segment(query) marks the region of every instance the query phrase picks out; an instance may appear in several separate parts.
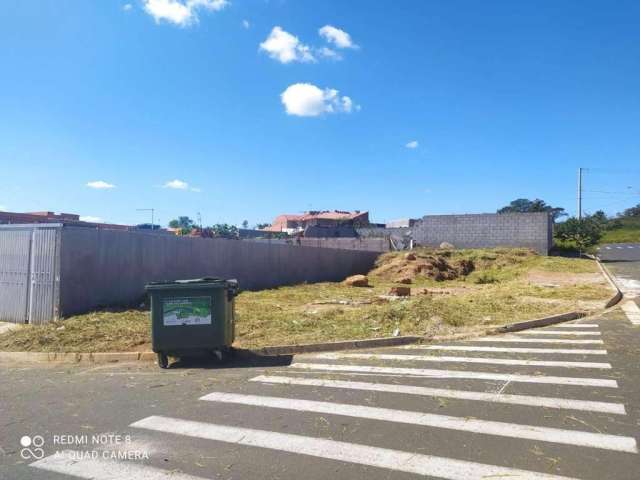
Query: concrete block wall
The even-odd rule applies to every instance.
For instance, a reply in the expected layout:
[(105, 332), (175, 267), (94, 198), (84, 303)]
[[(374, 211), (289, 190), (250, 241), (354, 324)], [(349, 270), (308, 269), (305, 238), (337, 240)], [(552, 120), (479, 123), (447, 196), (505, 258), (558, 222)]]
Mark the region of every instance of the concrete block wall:
[(300, 244), (304, 246), (320, 248), (327, 248), (366, 251), (379, 252), (386, 252), (390, 250), (389, 240), (386, 238), (305, 238), (300, 238)]
[(340, 281), (349, 275), (369, 272), (378, 256), (378, 252), (274, 244), (256, 241), (180, 237), (140, 232), (127, 232), (78, 228), (64, 228), (62, 232), (60, 258), (60, 309), (62, 317), (106, 306), (132, 305), (144, 298), (144, 284), (154, 281), (209, 277), (238, 278), (242, 289), (255, 290), (305, 282)]
[(412, 228), (414, 240), (420, 245), (431, 246), (436, 246), (445, 241), (450, 243), (459, 248), (508, 247), (524, 247), (533, 249), (539, 253), (546, 255), (552, 246), (552, 220), (549, 214), (545, 212), (535, 213), (489, 214), (444, 215), (432, 215), (424, 216), (419, 223)]

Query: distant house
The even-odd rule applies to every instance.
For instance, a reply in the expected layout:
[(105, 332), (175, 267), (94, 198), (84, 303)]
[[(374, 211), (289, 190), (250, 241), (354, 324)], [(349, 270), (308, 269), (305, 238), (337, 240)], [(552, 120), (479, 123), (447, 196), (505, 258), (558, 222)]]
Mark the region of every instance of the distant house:
[(262, 229), (268, 232), (284, 232), (289, 234), (293, 234), (304, 231), (308, 227), (322, 227), (326, 228), (349, 227), (360, 227), (370, 225), (368, 211), (363, 212), (358, 210), (351, 212), (334, 210), (332, 211), (309, 211), (302, 214), (285, 214), (277, 216), (274, 220), (271, 226)]
[(387, 228), (410, 228), (414, 226), (418, 221), (417, 219), (405, 218), (407, 219), (402, 219), (394, 220), (387, 222), (385, 226)]
[(106, 223), (81, 220), (80, 216), (76, 214), (62, 213), (57, 214), (51, 211), (33, 212), (20, 213), (0, 211), (0, 224), (24, 224), (47, 223), (58, 223), (68, 225), (102, 229), (125, 230), (132, 230), (136, 228), (126, 225), (110, 224)]
[(80, 216), (76, 214), (62, 213), (57, 214), (51, 211), (31, 212), (24, 213), (0, 211), (0, 224), (37, 224), (48, 223), (63, 224), (67, 226), (73, 226), (98, 229), (131, 231), (138, 230), (152, 230), (155, 233), (166, 233), (166, 230), (160, 228), (157, 224), (153, 230), (150, 224), (144, 224), (136, 226), (106, 223), (95, 221), (82, 220)]

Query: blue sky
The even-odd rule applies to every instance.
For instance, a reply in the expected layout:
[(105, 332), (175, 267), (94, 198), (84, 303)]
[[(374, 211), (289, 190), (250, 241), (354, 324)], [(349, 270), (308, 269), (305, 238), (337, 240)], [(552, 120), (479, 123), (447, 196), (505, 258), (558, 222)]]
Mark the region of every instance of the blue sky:
[(61, 210), (122, 223), (143, 223), (149, 215), (135, 209), (154, 207), (162, 224), (179, 215), (202, 216), (204, 224), (270, 221), (275, 215), (313, 209), (367, 209), (376, 221), (435, 213), (490, 212), (518, 197), (538, 197), (574, 212), (577, 167), (607, 168), (585, 174), (585, 209), (616, 212), (640, 200), (640, 134), (640, 1), (409, 1), (179, 0), (4, 0), (0, 24), (0, 207), (12, 211)]

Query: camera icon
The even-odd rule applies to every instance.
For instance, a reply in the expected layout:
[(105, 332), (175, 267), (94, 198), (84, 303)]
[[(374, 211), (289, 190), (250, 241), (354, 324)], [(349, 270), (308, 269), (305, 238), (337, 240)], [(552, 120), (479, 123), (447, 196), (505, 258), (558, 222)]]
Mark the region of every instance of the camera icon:
[(20, 454), (21, 458), (28, 460), (33, 459), (38, 460), (44, 458), (44, 451), (42, 447), (45, 442), (43, 436), (37, 435), (31, 437), (27, 435), (23, 435), (20, 440), (20, 444), (23, 448), (21, 449)]

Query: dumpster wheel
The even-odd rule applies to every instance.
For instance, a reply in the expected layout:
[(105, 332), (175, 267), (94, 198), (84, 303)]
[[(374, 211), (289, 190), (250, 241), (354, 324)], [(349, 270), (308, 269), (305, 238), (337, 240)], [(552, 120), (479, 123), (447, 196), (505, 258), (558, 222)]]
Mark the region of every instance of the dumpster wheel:
[(159, 367), (164, 369), (168, 368), (169, 363), (167, 354), (163, 352), (158, 352), (157, 355), (157, 362)]

